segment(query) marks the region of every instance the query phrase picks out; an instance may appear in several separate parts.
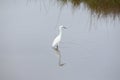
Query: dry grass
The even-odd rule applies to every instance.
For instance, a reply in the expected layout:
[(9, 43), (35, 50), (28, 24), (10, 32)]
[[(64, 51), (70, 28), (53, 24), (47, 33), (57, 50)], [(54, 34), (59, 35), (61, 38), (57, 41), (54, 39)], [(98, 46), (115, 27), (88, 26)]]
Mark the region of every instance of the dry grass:
[(96, 14), (99, 16), (97, 17), (102, 16), (106, 16), (104, 17), (110, 16), (114, 17), (112, 18), (119, 17), (120, 13), (120, 0), (56, 0), (59, 2), (63, 4), (64, 5), (69, 4), (67, 3), (71, 3), (73, 8), (81, 7), (80, 6), (81, 2), (82, 3), (86, 6), (87, 6), (88, 10), (92, 11), (91, 12), (91, 13)]

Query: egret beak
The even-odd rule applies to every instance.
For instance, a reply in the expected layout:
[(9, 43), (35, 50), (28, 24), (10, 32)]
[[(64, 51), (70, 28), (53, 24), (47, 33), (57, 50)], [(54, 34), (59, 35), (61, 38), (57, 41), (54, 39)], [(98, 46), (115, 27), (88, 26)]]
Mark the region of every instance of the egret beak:
[(67, 27), (62, 27), (65, 29), (67, 29)]

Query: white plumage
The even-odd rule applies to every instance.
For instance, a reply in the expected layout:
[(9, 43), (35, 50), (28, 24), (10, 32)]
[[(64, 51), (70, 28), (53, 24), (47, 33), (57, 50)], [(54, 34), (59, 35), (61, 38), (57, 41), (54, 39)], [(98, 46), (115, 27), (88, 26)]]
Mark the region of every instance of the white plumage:
[(62, 25), (60, 26), (59, 27), (59, 34), (58, 35), (54, 40), (52, 44), (52, 46), (54, 49), (58, 49), (60, 41), (61, 41), (62, 31), (63, 27), (65, 29), (67, 28)]

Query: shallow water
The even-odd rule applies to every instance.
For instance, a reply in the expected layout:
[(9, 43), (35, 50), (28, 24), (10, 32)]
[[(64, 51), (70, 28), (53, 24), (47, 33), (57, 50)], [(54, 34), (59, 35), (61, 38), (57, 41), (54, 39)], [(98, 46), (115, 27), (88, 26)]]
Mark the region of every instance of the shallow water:
[[(91, 16), (90, 12), (88, 11), (81, 5), (81, 8), (77, 10), (73, 10), (69, 5), (61, 8), (56, 2), (52, 1), (25, 0), (0, 0), (0, 66), (0, 80), (72, 80), (76, 79), (83, 80), (119, 80), (120, 78), (119, 73), (120, 75), (120, 26), (119, 20), (114, 20), (111, 18), (105, 18), (98, 19), (94, 16)], [(58, 33), (58, 26), (62, 24), (68, 27), (68, 29), (63, 31), (62, 41), (60, 47), (61, 59), (61, 63), (65, 65), (59, 67), (59, 55), (51, 48), (52, 42), (55, 37)]]

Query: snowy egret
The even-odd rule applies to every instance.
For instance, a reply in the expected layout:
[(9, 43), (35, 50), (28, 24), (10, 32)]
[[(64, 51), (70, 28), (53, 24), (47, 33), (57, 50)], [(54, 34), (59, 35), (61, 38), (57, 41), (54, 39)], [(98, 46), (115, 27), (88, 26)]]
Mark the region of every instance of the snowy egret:
[(59, 25), (59, 32), (58, 36), (54, 39), (52, 46), (54, 49), (58, 49), (60, 41), (61, 41), (62, 31), (62, 29), (66, 29), (66, 26), (65, 28), (62, 24), (60, 27)]

